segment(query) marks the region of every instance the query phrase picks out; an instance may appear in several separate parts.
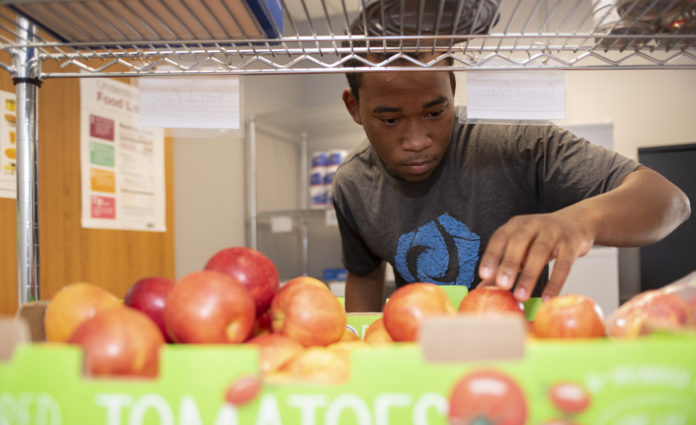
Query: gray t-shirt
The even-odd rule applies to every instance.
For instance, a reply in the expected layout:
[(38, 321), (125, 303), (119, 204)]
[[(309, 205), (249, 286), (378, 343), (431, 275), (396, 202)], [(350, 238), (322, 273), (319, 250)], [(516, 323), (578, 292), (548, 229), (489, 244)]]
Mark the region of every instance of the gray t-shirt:
[[(437, 170), (425, 182), (408, 183), (387, 170), (367, 140), (350, 154), (338, 169), (334, 178), (333, 195), (342, 240), (343, 264), (351, 273), (362, 275), (372, 271), (384, 260), (393, 265), (397, 287), (409, 282), (422, 281), (448, 285), (464, 285), (473, 289), (478, 283), (478, 262), (492, 233), (514, 215), (551, 212), (617, 187), (624, 178), (638, 167), (639, 163), (578, 137), (552, 124), (539, 125), (475, 123), (461, 117), (455, 120), (450, 143)], [(533, 294), (538, 296), (547, 279), (546, 270)]]

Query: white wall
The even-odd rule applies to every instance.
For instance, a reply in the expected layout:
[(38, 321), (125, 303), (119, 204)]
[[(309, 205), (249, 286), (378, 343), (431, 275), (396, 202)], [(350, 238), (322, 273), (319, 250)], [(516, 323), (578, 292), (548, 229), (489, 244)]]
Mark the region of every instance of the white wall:
[[(230, 246), (246, 245), (246, 224), (247, 204), (245, 167), (244, 130), (236, 132), (186, 131), (186, 137), (175, 137), (174, 148), (175, 243), (176, 273), (177, 278), (203, 268), (207, 259), (220, 249)], [(241, 80), (244, 116), (270, 111), (295, 108), (301, 98), (299, 76), (271, 76), (265, 77), (244, 76)], [(267, 163), (272, 166), (282, 163), (281, 158), (287, 158), (285, 164), (295, 164), (295, 158), (288, 158), (287, 147), (281, 146)], [(263, 157), (271, 157), (270, 153), (262, 150)], [(260, 200), (262, 206), (267, 198), (263, 196)], [(263, 186), (268, 188), (268, 184), (264, 179)], [(271, 195), (267, 189), (264, 193)], [(265, 145), (268, 150), (273, 148)]]
[[(612, 70), (608, 71), (567, 71), (567, 119), (558, 123), (570, 125), (597, 123), (613, 123), (615, 149), (626, 156), (637, 158), (637, 147), (696, 142), (696, 71), (651, 70), (647, 71)], [(243, 137), (238, 136), (213, 140), (195, 139), (175, 140), (175, 203), (177, 276), (201, 268), (208, 257), (221, 247), (245, 244), (245, 194)], [(346, 85), (343, 74), (314, 74), (293, 76), (259, 76), (243, 77), (246, 114), (340, 103), (340, 92)], [(280, 186), (271, 174), (259, 181), (259, 209), (284, 197), (296, 199), (296, 189)], [(266, 149), (268, 170), (279, 169), (285, 174), (294, 172), (289, 166), (292, 149), (285, 144), (279, 143)], [(621, 250), (621, 286), (633, 291), (637, 284), (637, 250)], [(467, 95), (463, 73), (458, 73), (457, 103), (463, 104)]]

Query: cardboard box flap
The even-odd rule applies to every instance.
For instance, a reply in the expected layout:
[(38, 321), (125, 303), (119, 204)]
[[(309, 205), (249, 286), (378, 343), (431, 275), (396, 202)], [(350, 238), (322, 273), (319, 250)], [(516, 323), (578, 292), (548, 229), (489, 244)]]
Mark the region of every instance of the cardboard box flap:
[(497, 314), (485, 315), (465, 315), (461, 314), (454, 316), (425, 318), (420, 331), (419, 338), (425, 360), (432, 362), (458, 362), (519, 359), (523, 357), (525, 352), (526, 324), (522, 317), (514, 315)]
[(29, 331), (29, 335), (32, 342), (41, 342), (46, 340), (44, 324), (44, 317), (46, 308), (48, 304), (48, 301), (37, 301), (24, 304), (19, 308), (17, 315), (20, 319), (23, 319), (27, 323)]
[(16, 346), (20, 344), (28, 342), (30, 339), (28, 324), (23, 320), (16, 318), (9, 318), (5, 317), (0, 319), (0, 361), (5, 362), (11, 360)]

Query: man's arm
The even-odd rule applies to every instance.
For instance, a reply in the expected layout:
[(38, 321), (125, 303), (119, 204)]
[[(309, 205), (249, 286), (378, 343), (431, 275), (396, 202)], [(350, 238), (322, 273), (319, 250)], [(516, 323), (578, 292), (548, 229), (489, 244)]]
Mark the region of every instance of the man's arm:
[(586, 255), (594, 244), (609, 246), (640, 246), (654, 243), (665, 237), (690, 216), (689, 198), (677, 187), (658, 173), (646, 167), (641, 166), (626, 177), (618, 187), (606, 193), (589, 198), (552, 213), (515, 216), (493, 233), (482, 256), (479, 274), (483, 281), (494, 281), (498, 285), (507, 289), (511, 288), (519, 271), (515, 296), (522, 301), (528, 299), (544, 266), (552, 259), (556, 261), (542, 298), (558, 295), (576, 258)]
[(345, 297), (345, 306), (347, 312), (380, 312), (384, 301), (385, 273), (386, 262), (382, 262), (375, 270), (365, 275), (359, 276), (352, 273), (348, 272), (346, 280)]

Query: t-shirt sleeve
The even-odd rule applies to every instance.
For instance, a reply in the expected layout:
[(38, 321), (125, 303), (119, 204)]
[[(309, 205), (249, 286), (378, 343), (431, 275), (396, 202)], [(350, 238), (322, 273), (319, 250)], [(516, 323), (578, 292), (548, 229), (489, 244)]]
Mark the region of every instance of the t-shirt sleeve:
[(359, 233), (357, 225), (348, 205), (342, 195), (340, 185), (336, 180), (333, 187), (334, 195), (334, 206), (342, 244), (342, 261), (346, 269), (352, 273), (358, 275), (364, 275), (372, 271), (381, 264), (382, 259), (373, 253)]
[(517, 141), (520, 153), (525, 160), (534, 162), (534, 166), (528, 168), (527, 178), (532, 186), (536, 188), (536, 196), (544, 211), (554, 211), (585, 199), (611, 190), (619, 186), (625, 177), (639, 167), (640, 163), (593, 143), (555, 125), (519, 127)]

